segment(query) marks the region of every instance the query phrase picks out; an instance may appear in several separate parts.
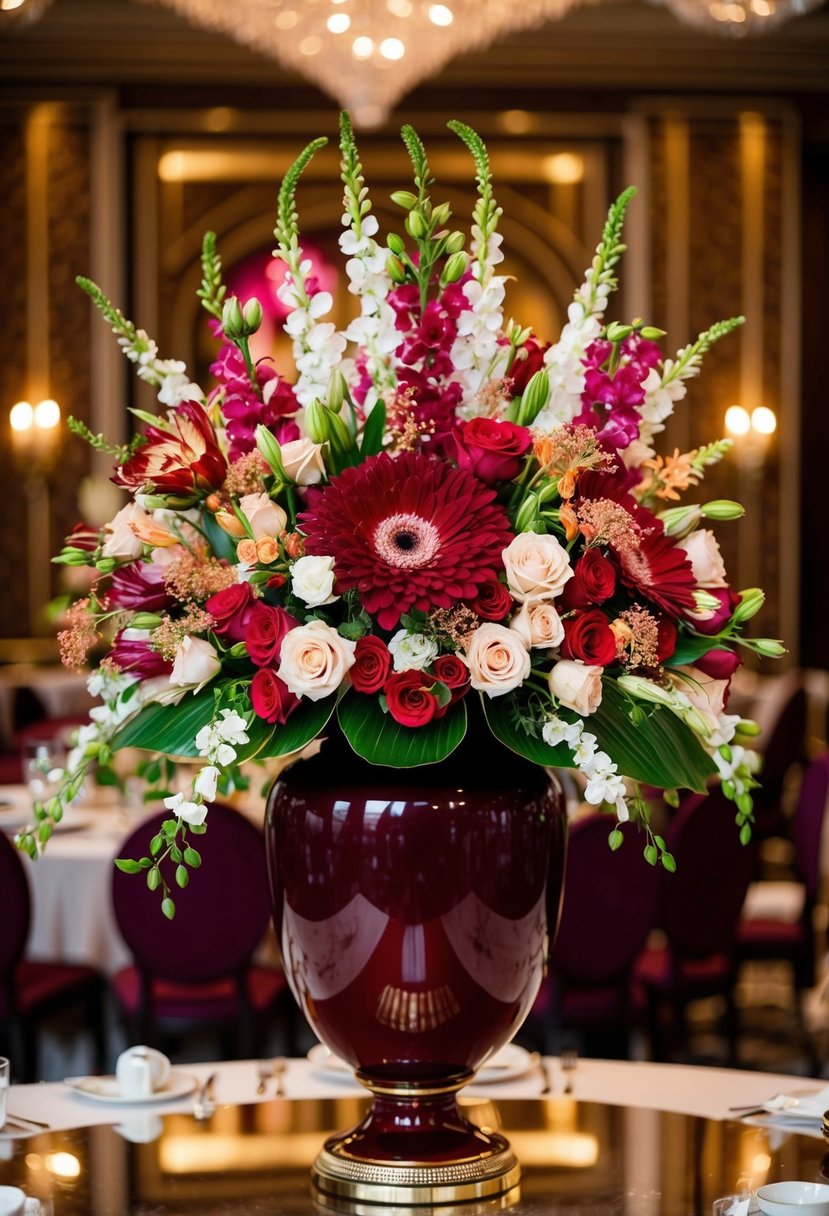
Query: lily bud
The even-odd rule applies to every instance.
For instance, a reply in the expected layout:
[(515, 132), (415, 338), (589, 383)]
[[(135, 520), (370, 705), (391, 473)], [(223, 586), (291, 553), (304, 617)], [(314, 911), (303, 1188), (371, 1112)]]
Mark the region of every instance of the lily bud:
[(764, 657), (773, 658), (781, 657), (786, 652), (786, 648), (780, 640), (767, 638), (752, 639), (752, 649), (758, 654)]
[(225, 533), (237, 539), (241, 539), (247, 535), (246, 529), (236, 515), (225, 510), (220, 510), (215, 513), (214, 518)]
[(713, 612), (720, 608), (720, 601), (714, 596), (704, 589), (698, 588), (694, 591), (694, 596), (697, 612)]
[(402, 254), (405, 249), (405, 243), (401, 237), (395, 233), (390, 233), (387, 238), (387, 245), (390, 251), (395, 254)]
[(701, 506), (701, 513), (706, 518), (722, 521), (740, 519), (745, 513), (745, 508), (739, 503), (732, 500), (714, 500)]
[(547, 370), (543, 369), (534, 374), (525, 388), (519, 408), (517, 422), (523, 426), (531, 426), (540, 412), (545, 408), (550, 395), (550, 382)]
[(652, 341), (657, 341), (666, 336), (666, 331), (665, 331), (653, 326), (644, 326), (639, 331), (642, 338)]
[(672, 508), (658, 513), (658, 517), (663, 524), (666, 534), (672, 537), (681, 537), (691, 532), (698, 522), (702, 514), (700, 507), (695, 505)]
[(390, 198), (395, 204), (409, 211), (417, 206), (418, 199), (413, 193), (403, 190), (392, 192)]
[(224, 303), (222, 314), (222, 329), (226, 337), (231, 340), (241, 336), (245, 328), (245, 322), (240, 303), (236, 296), (230, 296)]
[(321, 444), (330, 441), (330, 419), (336, 416), (329, 413), (319, 400), (315, 398), (306, 406), (304, 419), (306, 431), (312, 442)]
[(255, 333), (260, 328), (263, 317), (262, 305), (256, 297), (251, 297), (245, 304), (242, 311), (245, 325), (248, 335)]
[(347, 390), (346, 380), (340, 371), (334, 370), (331, 374), (328, 385), (327, 398), (324, 404), (328, 410), (336, 414), (340, 414)]
[(447, 222), (451, 215), (451, 206), (447, 203), (443, 203), (433, 208), (432, 213), (432, 220), (436, 226), (441, 226)]
[(158, 628), (162, 623), (162, 619), (159, 615), (148, 612), (139, 612), (135, 614), (130, 622), (130, 628), (152, 630)]
[(761, 733), (761, 728), (757, 722), (749, 719), (741, 719), (737, 724), (735, 729), (736, 733), (748, 737), (758, 737)]
[(741, 623), (747, 621), (755, 616), (763, 606), (765, 599), (765, 595), (761, 588), (750, 588), (740, 592), (740, 601), (733, 615), (734, 622)]
[(464, 251), (459, 251), (452, 254), (448, 259), (445, 265), (442, 279), (444, 283), (453, 283), (460, 279), (466, 271), (469, 261), (468, 255)]
[(255, 435), (256, 445), (258, 450), (277, 478), (283, 482), (287, 480), (283, 469), (280, 446), (273, 434), (261, 423), (256, 426)]
[(465, 246), (466, 240), (464, 233), (460, 231), (454, 231), (446, 238), (446, 250), (447, 254), (452, 255), (457, 253), (463, 250)]
[(90, 557), (90, 553), (85, 551), (73, 548), (66, 548), (57, 556), (51, 559), (52, 563), (78, 567), (87, 565)]
[(629, 337), (634, 331), (632, 326), (616, 322), (612, 322), (607, 328), (606, 333), (607, 340), (614, 343), (622, 341)]
[(688, 727), (696, 733), (704, 737), (710, 736), (711, 728), (709, 724), (697, 709), (691, 706), (686, 706), (680, 702), (675, 705), (675, 712)]
[(95, 567), (104, 574), (108, 574), (113, 572), (117, 568), (118, 564), (117, 560), (113, 558), (101, 558), (95, 563)]
[(427, 223), (423, 216), (418, 211), (412, 210), (407, 217), (405, 222), (405, 226), (410, 235), (416, 240), (421, 239), (426, 236), (428, 229)]
[(673, 708), (676, 704), (676, 698), (673, 690), (667, 690), (647, 679), (631, 675), (623, 675), (618, 678), (616, 682), (622, 689), (638, 699)]
[(406, 280), (406, 270), (399, 258), (395, 256), (391, 256), (386, 260), (385, 267), (386, 272), (391, 280), (398, 284), (403, 284)]

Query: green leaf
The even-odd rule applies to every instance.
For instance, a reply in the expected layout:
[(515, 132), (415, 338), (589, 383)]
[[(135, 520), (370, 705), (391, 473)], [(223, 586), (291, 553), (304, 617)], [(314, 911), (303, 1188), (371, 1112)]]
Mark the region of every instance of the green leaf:
[(569, 747), (563, 743), (552, 747), (542, 739), (528, 734), (514, 721), (512, 709), (515, 699), (514, 694), (507, 694), (493, 699), (481, 693), (481, 701), (487, 722), (495, 738), (511, 750), (534, 763), (548, 767), (574, 767), (573, 755)]
[(679, 633), (675, 653), (666, 661), (665, 665), (671, 667), (691, 665), (700, 657), (723, 644), (717, 637), (705, 637), (693, 634)]
[(126, 747), (130, 747), (163, 752), (176, 756), (193, 757), (198, 755), (195, 743), (196, 734), (212, 720), (214, 712), (214, 698), (212, 688), (195, 695), (187, 693), (178, 705), (149, 704), (143, 708), (117, 732), (112, 741), (112, 747), (116, 750)]
[(293, 712), (285, 724), (271, 729), (272, 733), (268, 742), (256, 755), (260, 759), (282, 756), (299, 750), (314, 739), (323, 730), (333, 713), (336, 705), (336, 696), (332, 695), (315, 703), (303, 698), (298, 709)]
[(377, 454), (381, 451), (386, 422), (386, 407), (383, 399), (378, 399), (364, 425), (360, 450), (363, 458)]
[(458, 745), (466, 733), (466, 708), (461, 702), (441, 719), (434, 719), (423, 727), (413, 728), (404, 727), (383, 711), (377, 698), (349, 692), (340, 702), (337, 711), (340, 725), (354, 751), (372, 764), (404, 768), (436, 763), (446, 758)]
[(174, 919), (175, 913), (175, 904), (172, 898), (168, 897), (162, 900), (161, 909), (164, 916), (169, 920)]
[(184, 860), (186, 864), (194, 868), (200, 867), (201, 863), (201, 857), (198, 851), (188, 846), (184, 851)]
[(215, 557), (228, 561), (235, 565), (236, 559), (236, 549), (237, 541), (221, 528), (212, 514), (204, 509), (201, 513), (199, 525), (203, 531), (208, 542), (212, 553)]
[(131, 859), (117, 858), (115, 862), (116, 867), (123, 872), (129, 874), (136, 874), (140, 872), (142, 868), (138, 861)]

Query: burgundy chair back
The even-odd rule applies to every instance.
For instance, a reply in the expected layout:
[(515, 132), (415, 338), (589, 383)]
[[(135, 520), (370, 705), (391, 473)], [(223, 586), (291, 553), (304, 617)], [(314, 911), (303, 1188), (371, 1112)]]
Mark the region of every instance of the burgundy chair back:
[[(181, 983), (204, 984), (241, 971), (263, 937), (270, 913), (264, 846), (262, 833), (238, 811), (217, 802), (209, 807), (206, 834), (187, 838), (202, 856), (203, 866), (191, 871), (188, 888), (172, 890), (177, 912), (171, 922), (161, 914), (159, 892), (150, 893), (141, 875), (127, 875), (113, 867), (112, 896), (117, 924), (139, 967), (152, 976)], [(158, 814), (141, 823), (121, 846), (118, 857), (150, 856), (149, 843), (169, 814)]]
[(763, 764), (760, 774), (761, 788), (757, 794), (763, 804), (779, 798), (789, 767), (803, 757), (807, 718), (807, 697), (805, 689), (801, 686), (794, 689), (784, 704), (763, 748)]
[(683, 956), (700, 958), (730, 950), (754, 867), (755, 847), (740, 843), (734, 807), (718, 787), (704, 795), (695, 795), (684, 803), (665, 834), (667, 844), (676, 861), (676, 874), (664, 873), (659, 922), (673, 947)]
[(823, 823), (829, 797), (829, 752), (825, 752), (811, 763), (804, 773), (794, 819), (793, 831), (798, 867), (806, 888), (807, 903), (814, 904), (818, 896), (820, 880), (820, 848)]
[(30, 926), (30, 891), (23, 861), (17, 849), (4, 833), (0, 831), (0, 978), (8, 976), (23, 954)]
[(558, 935), (552, 958), (552, 970), (564, 980), (585, 985), (604, 985), (624, 976), (656, 922), (660, 889), (660, 874), (642, 858), (643, 837), (632, 824), (622, 827), (623, 843), (614, 853), (608, 846), (608, 837), (614, 822), (606, 815), (592, 814), (570, 825), (562, 915)]

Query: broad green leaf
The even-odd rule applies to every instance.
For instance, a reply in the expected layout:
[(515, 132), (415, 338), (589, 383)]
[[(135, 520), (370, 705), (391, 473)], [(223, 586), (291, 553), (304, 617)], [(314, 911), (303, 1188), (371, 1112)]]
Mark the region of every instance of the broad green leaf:
[(209, 511), (203, 510), (201, 514), (200, 525), (210, 545), (211, 552), (217, 557), (235, 564), (237, 540), (232, 537), (219, 526), (214, 517)]
[(508, 694), (494, 698), (481, 693), (481, 700), (485, 716), (490, 729), (495, 737), (508, 748), (532, 762), (545, 767), (575, 767), (571, 750), (564, 743), (552, 747), (539, 737), (534, 737), (523, 730), (513, 721), (512, 710), (516, 694)]
[(336, 696), (332, 695), (322, 700), (314, 702), (304, 699), (283, 725), (269, 728), (272, 732), (268, 741), (256, 754), (258, 759), (262, 759), (287, 755), (300, 749), (310, 742), (323, 730), (333, 713), (336, 705)]
[(404, 727), (382, 711), (378, 698), (350, 692), (340, 701), (337, 712), (340, 725), (354, 751), (372, 764), (403, 768), (437, 763), (446, 758), (458, 745), (466, 733), (466, 709), (461, 702), (440, 719), (434, 719), (423, 727), (411, 728)]
[(386, 407), (382, 399), (378, 399), (364, 426), (360, 451), (363, 458), (377, 454), (381, 451), (386, 421)]
[(214, 697), (212, 689), (206, 689), (196, 695), (187, 692), (178, 705), (161, 705), (155, 702), (144, 707), (117, 732), (111, 744), (114, 750), (129, 747), (164, 752), (171, 756), (193, 757), (198, 755), (195, 743), (196, 734), (213, 719), (214, 707)]
[(699, 658), (711, 650), (723, 646), (729, 648), (727, 642), (722, 642), (716, 637), (706, 637), (693, 634), (684, 634), (680, 633), (677, 640), (676, 652), (666, 661), (666, 666), (672, 667), (692, 664)]

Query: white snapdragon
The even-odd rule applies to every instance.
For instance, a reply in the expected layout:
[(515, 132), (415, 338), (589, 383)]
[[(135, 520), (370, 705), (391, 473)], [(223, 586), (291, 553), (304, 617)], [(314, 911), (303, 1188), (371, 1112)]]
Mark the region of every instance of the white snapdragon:
[(136, 329), (133, 336), (121, 335), (117, 338), (118, 344), (129, 361), (135, 364), (138, 377), (143, 381), (158, 389), (158, 399), (166, 406), (173, 407), (184, 401), (204, 399), (204, 394), (200, 386), (190, 381), (183, 361), (171, 359), (165, 360), (159, 359), (157, 343), (143, 330)]
[(219, 769), (213, 765), (207, 765), (202, 768), (195, 777), (193, 784), (193, 793), (210, 802), (215, 798), (220, 774)]
[(458, 412), (465, 417), (473, 416), (477, 411), (478, 396), (484, 384), (505, 374), (510, 347), (498, 341), (503, 327), (503, 306), (507, 277), (493, 274), (493, 268), (504, 259), (500, 247), (503, 237), (497, 233), (491, 233), (486, 240), (478, 224), (472, 226), (471, 254), (478, 260), (473, 264), (473, 276), (462, 288), (469, 307), (460, 314), (457, 321), (457, 336), (452, 346), (451, 358), (464, 394)]
[(349, 280), (349, 292), (359, 298), (361, 314), (350, 323), (344, 335), (347, 340), (354, 343), (365, 352), (368, 372), (377, 391), (394, 387), (396, 378), (390, 364), (390, 358), (400, 344), (401, 336), (396, 327), (396, 315), (387, 298), (391, 285), (385, 270), (388, 251), (377, 244), (374, 239), (379, 229), (377, 218), (369, 214), (361, 218), (359, 236), (352, 217), (347, 211), (341, 219), (345, 230), (339, 237), (340, 250), (348, 258), (345, 269)]
[(278, 297), (290, 310), (284, 325), (285, 332), (291, 337), (294, 360), (299, 376), (294, 389), (297, 399), (306, 407), (313, 399), (326, 397), (331, 374), (340, 363), (347, 343), (344, 335), (338, 333), (334, 324), (322, 320), (333, 308), (333, 298), (329, 292), (321, 291), (309, 297), (305, 281), (312, 268), (311, 259), (299, 260), (297, 278), (290, 269), (286, 270), (284, 281), (277, 290)]
[(410, 633), (401, 628), (391, 639), (388, 644), (388, 649), (392, 655), (395, 671), (413, 670), (422, 670), (439, 655), (439, 645), (434, 639), (418, 633)]
[(584, 352), (601, 334), (601, 317), (606, 306), (609, 289), (597, 288), (595, 298), (591, 299), (584, 283), (568, 309), (568, 319), (557, 342), (549, 348), (544, 357), (550, 385), (550, 396), (545, 407), (537, 416), (534, 427), (543, 433), (549, 433), (570, 422), (581, 411), (586, 371), (583, 361)]
[(222, 768), (234, 763), (237, 757), (237, 748), (249, 742), (246, 720), (234, 710), (222, 709), (219, 717), (203, 727), (196, 735), (195, 744), (199, 754), (206, 757), (210, 763)]

